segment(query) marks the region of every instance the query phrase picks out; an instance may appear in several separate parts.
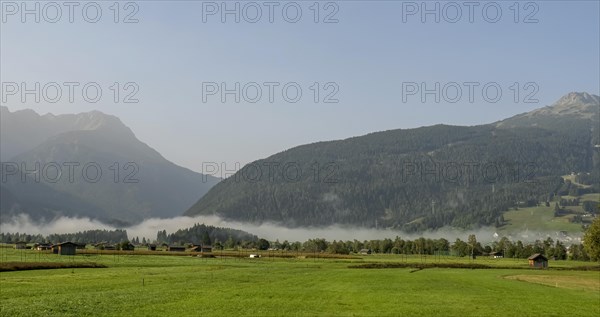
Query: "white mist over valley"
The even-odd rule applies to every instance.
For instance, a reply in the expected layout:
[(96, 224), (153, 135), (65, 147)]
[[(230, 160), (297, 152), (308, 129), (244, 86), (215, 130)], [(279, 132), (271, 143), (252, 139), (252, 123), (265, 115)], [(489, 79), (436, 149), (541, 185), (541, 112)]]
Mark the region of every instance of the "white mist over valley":
[[(258, 225), (225, 220), (217, 216), (205, 216), (189, 217), (185, 216), (170, 218), (155, 218), (147, 219), (140, 223), (129, 227), (116, 227), (88, 218), (60, 217), (42, 224), (33, 222), (28, 215), (21, 214), (0, 225), (0, 232), (38, 234), (46, 236), (52, 234), (74, 233), (89, 230), (106, 230), (125, 229), (130, 239), (137, 237), (152, 241), (156, 239), (158, 231), (165, 230), (169, 234), (188, 227), (196, 223), (242, 230), (270, 241), (303, 241), (316, 238), (323, 238), (329, 241), (338, 240), (346, 241), (355, 239), (360, 241), (376, 239), (393, 238), (397, 236), (410, 240), (422, 237), (433, 239), (443, 238), (452, 242), (457, 238), (463, 240), (472, 234), (476, 235), (479, 241), (484, 244), (499, 240), (504, 236), (497, 234), (497, 228), (489, 227), (484, 227), (473, 230), (450, 228), (445, 228), (418, 233), (408, 233), (391, 229), (380, 229), (335, 225), (324, 227), (309, 227), (289, 228), (271, 223), (267, 223)], [(506, 235), (510, 240), (528, 242), (545, 239), (549, 237), (569, 242), (580, 242), (580, 235), (568, 236), (562, 236), (557, 232), (528, 231), (514, 232)]]

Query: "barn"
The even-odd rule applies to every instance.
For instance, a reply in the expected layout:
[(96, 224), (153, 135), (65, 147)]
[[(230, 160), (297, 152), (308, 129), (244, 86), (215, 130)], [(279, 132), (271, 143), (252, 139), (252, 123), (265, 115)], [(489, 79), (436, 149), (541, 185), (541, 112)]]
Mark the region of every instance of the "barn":
[(39, 244), (36, 246), (36, 250), (40, 251), (51, 250), (52, 248), (53, 247), (49, 244), (41, 243), (43, 244)]
[(497, 252), (492, 252), (490, 253), (490, 257), (495, 258), (493, 259), (503, 258), (503, 252), (501, 251), (495, 251)]
[(157, 248), (156, 244), (148, 244), (147, 248), (148, 248), (149, 251), (156, 251), (157, 249)]
[(64, 255), (75, 255), (76, 253), (77, 244), (76, 243), (68, 242), (63, 242), (65, 243), (60, 243), (52, 246), (53, 251), (55, 254)]
[(537, 253), (532, 255), (528, 258), (530, 267), (539, 268), (547, 268), (548, 266), (548, 259), (540, 253)]
[(22, 241), (19, 241), (15, 243), (15, 249), (26, 249), (26, 242)]
[(191, 248), (190, 251), (194, 252), (211, 253), (212, 251), (212, 246), (208, 245), (196, 245)]
[(202, 245), (201, 248), (201, 252), (204, 253), (211, 253), (212, 251), (212, 246), (208, 245)]
[(186, 248), (185, 246), (180, 246), (170, 245), (172, 246), (168, 246), (168, 251), (180, 252), (184, 252)]

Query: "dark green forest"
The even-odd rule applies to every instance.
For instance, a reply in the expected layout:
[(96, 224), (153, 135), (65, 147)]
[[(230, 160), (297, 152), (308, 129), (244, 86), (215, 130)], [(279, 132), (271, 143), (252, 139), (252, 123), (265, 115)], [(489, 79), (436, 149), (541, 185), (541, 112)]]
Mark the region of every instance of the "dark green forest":
[(583, 172), (587, 183), (592, 185), (588, 192), (599, 192), (598, 178), (599, 162), (598, 148), (593, 146), (598, 130), (590, 132), (589, 125), (575, 126), (570, 129), (552, 129), (536, 127), (519, 127), (503, 128), (492, 125), (465, 127), (437, 125), (415, 129), (385, 131), (339, 141), (323, 142), (297, 147), (247, 165), (234, 175), (218, 184), (189, 210), (186, 215), (215, 214), (228, 219), (258, 223), (271, 221), (293, 227), (314, 225), (349, 224), (370, 227), (393, 228), (411, 232), (448, 226), (467, 228), (489, 225), (501, 226), (503, 222), (502, 214), (511, 208), (544, 204), (567, 187), (561, 176), (575, 172)]
[(0, 233), (0, 243), (15, 243), (21, 241), (29, 243), (49, 243), (54, 244), (68, 241), (78, 243), (92, 243), (105, 242), (113, 244), (122, 242), (128, 240), (127, 231), (122, 229), (110, 230), (102, 230), (99, 229), (95, 230), (88, 230), (74, 233), (54, 234), (50, 234), (46, 236), (39, 234), (34, 235), (25, 233)]
[(195, 224), (192, 227), (184, 229), (180, 229), (173, 233), (169, 234), (164, 230), (158, 232), (156, 241), (159, 243), (176, 244), (182, 245), (185, 243), (191, 243), (195, 245), (210, 245), (214, 243), (223, 243), (227, 241), (231, 244), (239, 244), (243, 242), (253, 242), (258, 241), (258, 237), (247, 232), (229, 228), (224, 228), (201, 224)]

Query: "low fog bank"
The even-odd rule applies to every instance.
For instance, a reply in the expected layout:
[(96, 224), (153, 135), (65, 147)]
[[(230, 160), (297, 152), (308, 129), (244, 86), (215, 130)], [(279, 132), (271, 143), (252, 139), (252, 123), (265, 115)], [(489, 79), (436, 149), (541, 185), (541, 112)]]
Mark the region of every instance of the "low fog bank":
[[(504, 235), (496, 235), (497, 229), (493, 227), (486, 227), (470, 230), (446, 228), (418, 233), (407, 233), (396, 230), (351, 227), (338, 225), (323, 227), (286, 228), (275, 224), (267, 223), (258, 225), (225, 220), (216, 216), (178, 217), (165, 219), (153, 218), (145, 220), (139, 224), (123, 228), (113, 226), (88, 218), (82, 218), (60, 217), (50, 222), (41, 224), (33, 222), (27, 215), (19, 215), (4, 223), (0, 223), (0, 232), (36, 234), (71, 233), (88, 230), (101, 229), (111, 230), (118, 229), (126, 229), (130, 239), (136, 237), (154, 240), (158, 231), (166, 230), (168, 234), (192, 226), (196, 223), (243, 230), (268, 240), (304, 241), (314, 238), (323, 238), (330, 241), (335, 240), (365, 240), (389, 238), (394, 239), (397, 235), (404, 239), (415, 239), (421, 237), (436, 239), (444, 238), (452, 242), (457, 238), (465, 241), (470, 234), (475, 234), (478, 241), (483, 244), (498, 240)], [(557, 232), (542, 232), (526, 231), (505, 235), (511, 240), (520, 240), (524, 242), (532, 242), (538, 239), (542, 240), (548, 237), (568, 241), (575, 237), (569, 237), (559, 236)]]

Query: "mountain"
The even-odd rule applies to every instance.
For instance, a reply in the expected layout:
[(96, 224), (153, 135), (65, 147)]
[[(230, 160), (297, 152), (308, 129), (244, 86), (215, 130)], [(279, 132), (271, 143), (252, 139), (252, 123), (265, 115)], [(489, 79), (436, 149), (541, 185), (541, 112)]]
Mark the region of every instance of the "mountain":
[[(554, 104), (506, 119), (495, 123), (495, 127), (502, 128), (533, 127), (556, 131), (576, 137), (580, 136), (590, 140), (590, 146), (596, 148), (600, 147), (600, 97), (584, 92), (571, 92), (558, 100)], [(593, 166), (600, 166), (600, 153), (596, 151), (592, 153)], [(596, 179), (600, 179), (600, 170), (595, 169), (590, 172)]]
[[(190, 216), (215, 214), (226, 219), (256, 223), (273, 222), (290, 227), (341, 224), (375, 227), (397, 228), (409, 231), (417, 231), (445, 226), (466, 227), (502, 224), (504, 211), (522, 205), (534, 205), (548, 200), (565, 186), (561, 176), (573, 172), (591, 172), (599, 169), (598, 147), (594, 147), (598, 128), (598, 96), (581, 93), (572, 93), (562, 98), (554, 105), (491, 124), (467, 127), (439, 125), (414, 129), (384, 131), (338, 141), (321, 142), (293, 148), (247, 165), (234, 175), (215, 186), (185, 213)], [(597, 184), (589, 190), (598, 190)], [(561, 124), (564, 118), (569, 124)]]
[(8, 108), (0, 105), (0, 161), (6, 161), (11, 159), (15, 156), (33, 148), (41, 144), (50, 137), (71, 131), (87, 131), (99, 130), (112, 131), (116, 135), (122, 134), (131, 135), (134, 133), (127, 127), (116, 117), (104, 114), (98, 111), (76, 114), (54, 115), (50, 113), (43, 115), (39, 115), (35, 111), (28, 109), (10, 112)]
[(583, 93), (572, 92), (562, 97), (554, 104), (506, 119), (496, 123), (497, 127), (507, 128), (520, 127), (538, 127), (550, 129), (575, 129), (579, 128), (590, 129), (594, 129), (597, 135), (599, 130), (598, 123), (600, 120), (600, 97), (583, 92)]
[(5, 221), (15, 214), (25, 213), (40, 221), (49, 220), (59, 215), (84, 216), (115, 224), (127, 224), (136, 223), (151, 217), (169, 217), (180, 215), (220, 179), (196, 173), (172, 163), (146, 144), (138, 140), (132, 131), (117, 118), (97, 111), (73, 115), (54, 115), (48, 114), (41, 116), (30, 110), (11, 112), (2, 107), (2, 153), (10, 159), (3, 159), (1, 220)]

